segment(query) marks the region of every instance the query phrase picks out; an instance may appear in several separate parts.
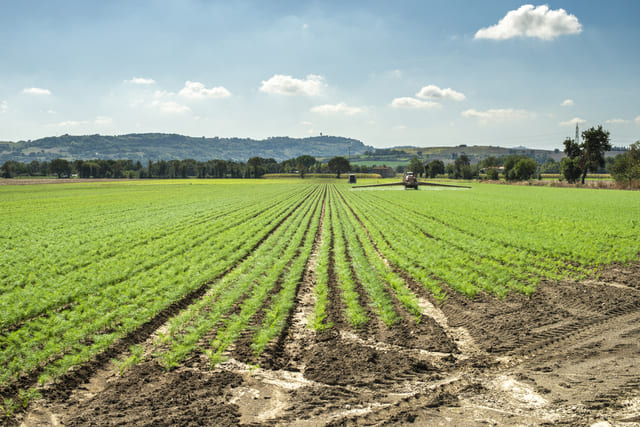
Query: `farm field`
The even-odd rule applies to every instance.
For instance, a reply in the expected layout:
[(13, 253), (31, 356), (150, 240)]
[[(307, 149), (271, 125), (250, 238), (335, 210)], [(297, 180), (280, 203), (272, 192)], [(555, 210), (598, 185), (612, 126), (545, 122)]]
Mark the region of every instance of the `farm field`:
[(432, 188), (404, 191), (393, 188), (353, 189), (339, 180), (230, 180), (138, 181), (0, 186), (0, 366), (1, 424), (206, 424), (343, 425), (416, 423), (442, 425), (567, 423), (581, 425), (607, 420), (629, 426), (640, 422), (640, 192), (474, 184), (471, 189)]

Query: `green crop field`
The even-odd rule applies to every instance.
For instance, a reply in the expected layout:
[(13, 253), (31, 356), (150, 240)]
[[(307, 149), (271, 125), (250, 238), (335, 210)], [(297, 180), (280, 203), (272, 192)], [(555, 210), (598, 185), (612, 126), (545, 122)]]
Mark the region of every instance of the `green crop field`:
[(342, 181), (289, 180), (149, 181), (18, 186), (0, 186), (0, 367), (0, 388), (43, 384), (98, 355), (164, 313), (169, 313), (165, 328), (153, 337), (153, 357), (167, 369), (175, 367), (196, 351), (206, 354), (212, 366), (225, 359), (239, 338), (247, 339), (256, 358), (286, 332), (303, 276), (311, 270), (314, 278), (313, 309), (307, 325), (319, 333), (333, 327), (326, 314), (334, 302), (329, 296), (330, 286), (339, 289), (339, 302), (347, 321), (357, 328), (376, 318), (391, 327), (406, 312), (419, 322), (421, 313), (412, 283), (421, 285), (441, 301), (454, 291), (472, 298), (480, 292), (501, 296), (514, 292), (530, 295), (541, 280), (578, 280), (596, 275), (605, 264), (636, 261), (640, 252), (640, 198), (637, 192), (475, 184), (472, 189), (353, 189)]

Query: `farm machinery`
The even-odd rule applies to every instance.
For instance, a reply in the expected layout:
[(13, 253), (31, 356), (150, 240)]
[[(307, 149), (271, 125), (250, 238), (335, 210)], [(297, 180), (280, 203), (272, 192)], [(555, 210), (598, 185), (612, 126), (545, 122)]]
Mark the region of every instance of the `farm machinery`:
[(418, 186), (434, 186), (443, 187), (466, 188), (472, 188), (468, 186), (466, 186), (449, 184), (435, 183), (430, 182), (418, 181), (417, 177), (411, 172), (409, 171), (404, 173), (402, 180), (403, 181), (390, 183), (374, 184), (354, 186), (351, 188), (379, 187), (377, 186), (392, 186), (403, 185), (405, 190), (408, 189), (413, 189), (418, 190)]

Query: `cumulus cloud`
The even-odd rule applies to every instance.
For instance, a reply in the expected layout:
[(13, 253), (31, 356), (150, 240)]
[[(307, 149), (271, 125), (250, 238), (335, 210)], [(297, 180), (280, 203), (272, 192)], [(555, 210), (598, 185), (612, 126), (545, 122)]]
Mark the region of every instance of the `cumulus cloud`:
[(156, 84), (155, 80), (151, 79), (152, 78), (133, 77), (133, 78), (129, 80), (125, 80), (125, 83), (127, 83), (139, 85), (147, 85)]
[(634, 121), (638, 124), (640, 124), (640, 115), (636, 117)]
[(365, 109), (361, 107), (352, 107), (343, 102), (336, 104), (328, 104), (312, 107), (310, 111), (314, 113), (327, 114), (337, 114), (352, 115), (360, 113), (364, 113)]
[(574, 106), (574, 101), (571, 99), (565, 99), (560, 105), (564, 107), (567, 107)]
[(417, 97), (425, 99), (434, 99), (438, 100), (443, 99), (447, 99), (457, 101), (462, 101), (466, 99), (465, 95), (450, 88), (442, 89), (435, 85), (429, 85), (422, 88), (416, 95)]
[(172, 114), (180, 114), (185, 113), (191, 111), (189, 107), (180, 104), (174, 101), (165, 101), (157, 99), (150, 104), (154, 107), (158, 109), (162, 112)]
[(202, 83), (198, 82), (186, 81), (184, 88), (179, 91), (177, 95), (187, 98), (194, 99), (217, 98), (226, 98), (231, 96), (231, 93), (225, 88), (221, 86), (208, 89)]
[(586, 120), (578, 117), (575, 117), (575, 118), (565, 121), (559, 123), (559, 126), (574, 126), (577, 124), (582, 124), (586, 123)]
[(262, 84), (259, 90), (266, 93), (285, 95), (300, 95), (315, 96), (320, 94), (323, 89), (327, 86), (322, 76), (309, 74), (305, 79), (292, 78), (292, 76), (276, 74), (266, 81), (262, 81)]
[(579, 22), (576, 16), (569, 14), (563, 9), (551, 10), (547, 5), (535, 6), (527, 4), (516, 10), (510, 11), (495, 25), (478, 30), (475, 35), (475, 39), (489, 39), (502, 40), (517, 37), (533, 37), (545, 40), (551, 40), (561, 35), (568, 34), (579, 34), (582, 30), (582, 26)]
[(466, 110), (461, 113), (462, 117), (469, 118), (475, 118), (482, 122), (497, 121), (505, 121), (519, 119), (530, 118), (535, 116), (535, 114), (522, 109), (518, 110), (509, 108), (510, 109), (491, 109), (484, 111), (480, 111), (473, 109)]
[(40, 96), (43, 95), (51, 95), (51, 91), (47, 89), (46, 89), (34, 87), (30, 88), (26, 88), (21, 91), (25, 94), (36, 95)]
[(395, 108), (408, 109), (427, 109), (440, 108), (441, 106), (439, 103), (431, 101), (425, 101), (419, 100), (415, 98), (409, 97), (402, 97), (393, 99), (391, 103), (391, 107)]
[(0, 113), (4, 113), (8, 111), (9, 108), (8, 105), (7, 101), (2, 101), (0, 104)]

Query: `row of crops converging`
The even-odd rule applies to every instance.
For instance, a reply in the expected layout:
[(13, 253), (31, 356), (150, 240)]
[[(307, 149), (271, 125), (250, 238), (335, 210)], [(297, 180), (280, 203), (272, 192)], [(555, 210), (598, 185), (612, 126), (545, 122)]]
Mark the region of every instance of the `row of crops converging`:
[[(474, 185), (472, 190), (408, 191), (358, 191), (342, 185), (312, 184), (260, 184), (258, 189), (232, 184), (157, 184), (56, 186), (54, 191), (35, 186), (27, 191), (5, 193), (0, 228), (0, 366), (0, 383), (7, 386), (29, 376), (44, 383), (91, 359), (160, 315), (168, 318), (146, 353), (170, 370), (194, 354), (204, 354), (213, 366), (227, 358), (240, 337), (249, 337), (249, 347), (257, 358), (287, 329), (305, 271), (313, 276), (314, 307), (308, 318), (308, 326), (319, 333), (334, 326), (327, 314), (332, 304), (340, 307), (343, 318), (356, 329), (373, 320), (392, 326), (405, 314), (420, 320), (421, 312), (416, 291), (407, 282), (417, 283), (436, 300), (445, 301), (449, 292), (458, 292), (471, 298), (481, 291), (501, 297), (512, 291), (530, 295), (541, 280), (579, 280), (595, 274), (603, 264), (638, 260), (640, 204), (633, 193), (613, 192), (605, 205), (605, 192), (582, 192), (572, 200), (567, 190)], [(144, 350), (139, 346), (132, 350), (138, 357)]]

